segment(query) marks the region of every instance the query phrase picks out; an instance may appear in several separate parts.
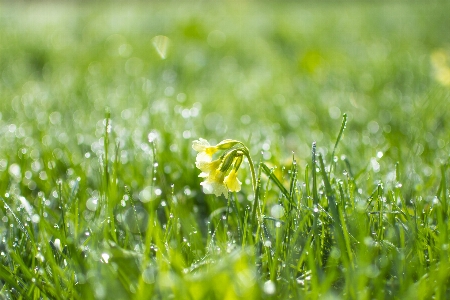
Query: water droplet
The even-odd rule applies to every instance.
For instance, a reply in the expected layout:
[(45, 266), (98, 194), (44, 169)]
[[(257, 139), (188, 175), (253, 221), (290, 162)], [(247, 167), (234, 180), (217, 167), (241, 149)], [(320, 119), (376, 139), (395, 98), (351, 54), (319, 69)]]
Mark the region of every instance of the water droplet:
[(61, 243), (60, 239), (55, 239), (53, 243), (53, 244), (57, 250), (61, 251)]
[(92, 211), (96, 211), (96, 210), (98, 207), (98, 198), (96, 197), (93, 197), (89, 198), (86, 202), (86, 208)]
[(31, 217), (31, 221), (34, 223), (38, 223), (40, 220), (40, 219), (39, 215), (35, 214)]
[(155, 281), (155, 273), (156, 273), (154, 268), (150, 266), (145, 269), (142, 274), (142, 279), (145, 283), (149, 284), (153, 284)]
[(271, 295), (275, 293), (276, 289), (276, 287), (273, 281), (269, 280), (265, 282), (263, 288), (264, 293)]
[(104, 263), (108, 263), (110, 258), (110, 255), (107, 253), (102, 253), (101, 256)]
[(284, 217), (283, 216), (285, 212), (284, 207), (278, 204), (277, 204), (273, 206), (272, 207), (270, 211), (271, 212), (271, 216), (278, 219), (282, 217)]

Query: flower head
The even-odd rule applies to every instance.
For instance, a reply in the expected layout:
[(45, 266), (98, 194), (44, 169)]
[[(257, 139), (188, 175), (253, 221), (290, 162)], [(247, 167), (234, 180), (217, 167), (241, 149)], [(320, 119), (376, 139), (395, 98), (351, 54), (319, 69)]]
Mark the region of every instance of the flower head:
[(196, 161), (196, 167), (202, 171), (202, 173), (198, 176), (201, 177), (208, 177), (210, 173), (220, 169), (221, 163), (222, 165), (222, 160), (220, 159), (216, 159), (218, 160), (210, 161), (211, 162), (205, 161)]
[(224, 183), (230, 192), (237, 192), (241, 190), (241, 183), (237, 177), (237, 171), (233, 168), (230, 172), (224, 179)]
[(219, 150), (216, 146), (211, 146), (207, 140), (201, 138), (198, 140), (193, 141), (192, 146), (193, 149), (198, 152), (196, 159), (196, 162), (207, 162), (212, 160), (212, 155)]
[[(205, 139), (200, 138), (199, 140), (193, 141), (192, 148), (198, 152), (196, 159), (196, 167), (202, 171), (199, 176), (206, 179), (201, 184), (203, 187), (203, 191), (207, 194), (214, 194), (217, 196), (223, 195), (228, 196), (228, 191), (233, 192), (241, 191), (241, 183), (237, 178), (237, 171), (242, 161), (242, 157), (243, 153), (237, 145), (241, 142), (227, 139), (212, 147)], [(224, 150), (222, 155), (217, 159), (213, 160), (212, 157), (218, 150)]]
[(225, 173), (220, 171), (221, 170), (215, 170), (208, 174), (201, 173), (208, 176), (203, 176), (201, 177), (206, 177), (205, 181), (201, 182), (202, 187), (203, 185), (203, 190), (205, 194), (214, 194), (219, 197), (222, 193), (227, 199), (228, 193), (227, 187), (224, 185), (224, 181)]
[(224, 194), (226, 198), (228, 194), (227, 188), (224, 183), (225, 174), (226, 170), (222, 172), (223, 159), (218, 159), (213, 161), (209, 163), (205, 162), (196, 163), (196, 166), (203, 172), (198, 176), (206, 179), (200, 184), (204, 187), (203, 188), (204, 193), (209, 194), (214, 194), (217, 196)]

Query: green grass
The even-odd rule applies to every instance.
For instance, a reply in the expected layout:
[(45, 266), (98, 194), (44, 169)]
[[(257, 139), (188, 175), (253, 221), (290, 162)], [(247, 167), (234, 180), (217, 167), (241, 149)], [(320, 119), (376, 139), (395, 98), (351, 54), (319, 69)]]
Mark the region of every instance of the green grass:
[[(45, 2), (33, 4), (0, 3), (0, 267), (0, 296), (7, 299), (338, 299), (445, 299), (450, 297), (449, 222), (450, 46), (448, 4), (435, 2), (425, 4), (309, 3), (256, 4), (251, 2), (209, 3), (58, 4)], [(203, 194), (191, 144), (201, 136), (214, 144), (228, 138), (244, 142), (255, 164), (257, 182), (254, 193), (249, 163), (244, 161), (238, 173), (243, 189), (227, 198)]]

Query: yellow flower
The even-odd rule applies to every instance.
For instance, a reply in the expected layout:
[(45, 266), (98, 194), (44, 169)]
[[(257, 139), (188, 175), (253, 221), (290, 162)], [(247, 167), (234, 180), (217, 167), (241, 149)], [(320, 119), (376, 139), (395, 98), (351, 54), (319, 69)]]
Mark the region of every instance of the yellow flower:
[(198, 152), (196, 159), (196, 163), (199, 162), (210, 162), (212, 159), (212, 155), (219, 150), (217, 146), (211, 146), (207, 140), (200, 138), (197, 140), (193, 141), (192, 146), (193, 149)]
[(241, 183), (237, 177), (237, 171), (233, 168), (228, 175), (224, 179), (224, 183), (230, 192), (237, 192), (241, 190)]
[(215, 194), (217, 197), (223, 194), (227, 197), (227, 191), (226, 187), (223, 182), (224, 181), (225, 173), (220, 170), (221, 165), (222, 163), (222, 159), (218, 159), (211, 162), (205, 161), (196, 161), (196, 166), (203, 172), (198, 176), (205, 178), (205, 181), (201, 183), (203, 190), (205, 194)]
[[(218, 160), (210, 161), (201, 161), (197, 160), (196, 163), (196, 167), (202, 171), (202, 173), (198, 176), (201, 177), (206, 177), (212, 172), (219, 169), (220, 166), (222, 162), (222, 159), (216, 159)], [(201, 175), (203, 174), (207, 174), (205, 176)]]
[[(241, 183), (237, 178), (237, 171), (242, 161), (242, 152), (237, 149), (232, 149), (232, 147), (239, 143), (238, 141), (227, 139), (222, 141), (215, 146), (211, 146), (207, 140), (201, 138), (198, 140), (193, 141), (192, 146), (193, 149), (198, 152), (196, 159), (196, 167), (202, 171), (199, 176), (206, 179), (201, 183), (205, 194), (214, 194), (217, 196), (224, 195), (227, 199), (228, 195), (228, 191), (235, 192), (240, 191), (241, 187)], [(212, 160), (212, 156), (219, 150), (227, 150), (231, 149), (216, 160)], [(228, 176), (225, 175), (229, 172)]]
[(214, 194), (219, 197), (222, 193), (227, 199), (228, 193), (228, 192), (227, 188), (224, 183), (224, 181), (225, 173), (219, 170), (220, 169), (214, 169), (216, 170), (212, 170), (209, 174), (205, 173), (201, 173), (198, 177), (206, 177), (205, 181), (199, 183), (203, 186), (203, 190), (205, 194)]
[(199, 140), (194, 140), (192, 144), (192, 148), (196, 151), (200, 153), (197, 154), (196, 161), (199, 162), (210, 162), (212, 159), (213, 154), (217, 152), (219, 150), (226, 150), (232, 147), (238, 143), (240, 143), (238, 141), (227, 139), (224, 140), (215, 146), (211, 146), (208, 141), (202, 138), (199, 138)]

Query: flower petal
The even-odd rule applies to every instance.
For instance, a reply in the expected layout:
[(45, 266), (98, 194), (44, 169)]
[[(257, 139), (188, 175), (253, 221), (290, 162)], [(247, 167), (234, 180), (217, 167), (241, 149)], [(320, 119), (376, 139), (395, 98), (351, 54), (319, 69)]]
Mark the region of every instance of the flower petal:
[(233, 168), (228, 175), (224, 179), (224, 183), (230, 192), (237, 192), (241, 190), (241, 183), (237, 177), (237, 173)]
[(211, 181), (205, 181), (200, 183), (203, 187), (203, 190), (205, 194), (215, 194), (218, 198), (222, 193), (227, 199), (228, 193), (228, 191), (225, 185), (222, 183)]
[(207, 147), (210, 147), (210, 145), (208, 141), (202, 138), (199, 138), (199, 140), (194, 140), (192, 143), (192, 147), (195, 151), (200, 152), (204, 152)]
[(196, 161), (196, 167), (202, 171), (203, 172), (208, 174), (214, 171), (219, 169), (221, 162), (220, 158), (216, 160), (208, 162), (209, 161)]
[(196, 163), (205, 162), (210, 162), (212, 161), (212, 157), (205, 152), (199, 152), (196, 157)]

